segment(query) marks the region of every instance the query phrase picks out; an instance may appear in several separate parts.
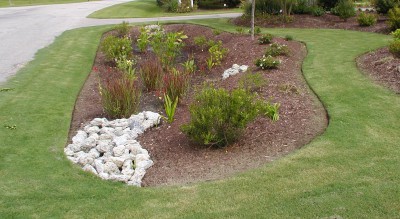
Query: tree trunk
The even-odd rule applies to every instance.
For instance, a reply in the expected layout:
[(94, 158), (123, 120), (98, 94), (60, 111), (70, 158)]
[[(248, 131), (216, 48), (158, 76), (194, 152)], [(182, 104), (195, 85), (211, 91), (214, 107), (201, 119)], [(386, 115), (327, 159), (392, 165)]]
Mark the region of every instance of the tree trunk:
[(251, 19), (251, 39), (254, 40), (254, 26), (255, 20), (254, 22), (255, 16), (255, 0), (252, 0), (252, 4)]
[(193, 0), (190, 1), (191, 8), (195, 7), (194, 6)]

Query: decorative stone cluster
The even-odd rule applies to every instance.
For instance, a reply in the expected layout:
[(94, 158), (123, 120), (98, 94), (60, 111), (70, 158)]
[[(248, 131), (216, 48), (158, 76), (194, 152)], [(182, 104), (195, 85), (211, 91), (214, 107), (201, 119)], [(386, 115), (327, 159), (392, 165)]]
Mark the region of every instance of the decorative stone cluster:
[(83, 170), (94, 173), (103, 179), (125, 182), (129, 185), (141, 186), (141, 181), (146, 172), (146, 169), (152, 166), (153, 162), (150, 158), (148, 151), (142, 147), (135, 139), (147, 129), (159, 124), (161, 120), (161, 116), (157, 113), (147, 111), (132, 116), (128, 119), (120, 119), (109, 121), (104, 118), (96, 118), (83, 128), (85, 130), (79, 130), (76, 135), (72, 138), (72, 143), (67, 146), (64, 151), (68, 159), (81, 166)]
[(237, 74), (241, 72), (246, 72), (248, 68), (248, 66), (247, 65), (243, 65), (239, 66), (238, 64), (233, 64), (232, 67), (224, 71), (223, 75), (222, 73), (223, 80), (227, 79), (229, 77)]

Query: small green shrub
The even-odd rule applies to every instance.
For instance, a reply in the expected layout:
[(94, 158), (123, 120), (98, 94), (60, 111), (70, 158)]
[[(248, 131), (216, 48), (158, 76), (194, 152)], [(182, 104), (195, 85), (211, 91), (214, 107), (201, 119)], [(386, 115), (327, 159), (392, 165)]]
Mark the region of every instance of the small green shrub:
[(335, 7), (338, 3), (339, 0), (319, 0), (318, 2), (319, 6), (323, 7), (324, 9), (328, 11)]
[(390, 43), (389, 46), (389, 50), (395, 57), (400, 58), (400, 40), (396, 39)]
[(117, 62), (117, 61), (122, 59), (126, 60), (130, 58), (131, 56), (132, 48), (131, 43), (132, 45), (131, 39), (127, 37), (121, 38), (116, 37), (111, 35), (110, 35), (105, 38), (101, 44), (101, 50), (105, 55), (107, 60)]
[(173, 68), (168, 70), (163, 79), (163, 93), (167, 95), (173, 100), (177, 98), (181, 99), (180, 98), (185, 94), (189, 87), (190, 83), (190, 76), (187, 72), (176, 70), (178, 69)]
[[(209, 56), (206, 61), (206, 63), (209, 69), (210, 69), (215, 66), (220, 65), (223, 58), (224, 58), (228, 51), (228, 49), (224, 48), (222, 44), (222, 41), (218, 41), (216, 44), (213, 40), (212, 42), (213, 42), (211, 47), (209, 49)], [(210, 46), (210, 42), (209, 40), (209, 44)]]
[(150, 44), (154, 52), (159, 58), (164, 67), (172, 66), (175, 62), (176, 57), (181, 53), (181, 49), (183, 48), (185, 44), (184, 45), (183, 39), (187, 39), (188, 37), (182, 32), (171, 32), (165, 33), (161, 31), (157, 31), (159, 32), (154, 33), (151, 38), (150, 40)]
[(274, 57), (279, 56), (287, 56), (290, 52), (290, 51), (287, 45), (282, 45), (277, 43), (273, 43), (266, 49), (265, 56), (270, 56)]
[(377, 17), (373, 14), (369, 14), (362, 12), (361, 12), (358, 17), (357, 20), (360, 26), (371, 26), (375, 25), (377, 21)]
[(222, 31), (217, 29), (213, 29), (213, 34), (216, 35), (216, 36), (221, 34), (222, 32)]
[(400, 40), (400, 29), (396, 29), (395, 31), (391, 33), (392, 37), (396, 40)]
[(124, 21), (123, 22), (115, 27), (115, 31), (116, 30), (118, 35), (120, 38), (127, 37), (128, 37), (130, 28), (129, 27), (129, 23)]
[(312, 6), (310, 5), (308, 0), (298, 0), (296, 4), (294, 5), (293, 9), (293, 13), (296, 14), (310, 14), (311, 10), (311, 8)]
[(352, 1), (353, 0), (339, 0), (339, 1), (336, 6), (333, 10), (334, 14), (338, 16), (345, 21), (347, 21), (348, 18), (353, 17), (356, 15), (354, 4)]
[(259, 44), (267, 44), (271, 43), (272, 39), (273, 39), (273, 35), (271, 34), (265, 34), (260, 37), (258, 39)]
[(116, 61), (117, 67), (117, 68), (121, 70), (125, 75), (127, 77), (133, 79), (136, 77), (136, 68), (137, 60), (135, 59), (120, 59)]
[[(272, 15), (273, 14), (275, 15), (280, 13), (281, 8), (281, 4), (279, 0), (257, 0), (255, 3), (255, 14), (258, 15), (264, 15), (268, 14)], [(244, 4), (244, 14), (248, 16), (251, 16), (251, 9), (252, 7), (251, 2), (247, 2), (249, 3)]]
[(389, 10), (397, 6), (399, 6), (399, 0), (373, 0), (374, 6), (377, 12), (383, 14), (387, 14)]
[(194, 73), (196, 70), (196, 66), (194, 58), (191, 58), (186, 61), (180, 64), (184, 67), (185, 72), (189, 73), (190, 74)]
[(142, 52), (146, 52), (147, 50), (147, 48), (150, 42), (150, 37), (149, 33), (147, 29), (143, 27), (141, 27), (140, 30), (140, 34), (137, 40), (137, 45), (140, 51)]
[(194, 44), (201, 47), (201, 49), (203, 52), (205, 48), (208, 47), (208, 42), (206, 37), (204, 36), (196, 36), (198, 37), (194, 37)]
[(143, 84), (147, 91), (152, 91), (156, 90), (161, 87), (162, 79), (163, 81), (163, 70), (162, 65), (159, 60), (158, 58), (153, 56), (148, 59), (145, 59), (141, 61), (140, 65), (140, 69), (139, 71)]
[(141, 90), (139, 84), (137, 80), (133, 80), (123, 76), (121, 77), (114, 77), (102, 83), (100, 83), (99, 88), (103, 107), (106, 113), (112, 118), (126, 118), (137, 112), (138, 107), (140, 102)]
[(265, 115), (271, 118), (277, 118), (277, 107), (274, 111), (268, 103), (258, 100), (256, 95), (244, 89), (236, 89), (231, 92), (221, 88), (219, 89), (209, 86), (204, 88), (196, 95), (195, 100), (190, 106), (191, 121), (181, 127), (182, 131), (195, 141), (201, 144), (208, 146), (224, 147), (225, 146), (232, 143), (238, 139), (249, 122), (253, 121), (258, 115)]
[(263, 57), (259, 59), (256, 60), (255, 64), (258, 68), (259, 67), (264, 70), (269, 69), (275, 69), (279, 67), (280, 61), (276, 59), (270, 55), (267, 56), (263, 55)]
[(236, 30), (239, 34), (244, 34), (245, 31), (243, 27), (237, 27)]
[(400, 8), (396, 7), (393, 7), (395, 8), (389, 10), (388, 15), (388, 21), (387, 21), (390, 28), (392, 30), (400, 29)]
[(311, 13), (312, 15), (317, 17), (321, 16), (325, 14), (325, 11), (322, 7), (318, 6), (315, 6), (311, 7)]
[(239, 81), (239, 87), (251, 92), (259, 91), (263, 87), (266, 85), (267, 85), (268, 81), (261, 73), (257, 72), (258, 73), (247, 73), (243, 74), (243, 75)]
[(292, 41), (293, 40), (293, 36), (289, 35), (286, 35), (285, 38), (286, 41)]

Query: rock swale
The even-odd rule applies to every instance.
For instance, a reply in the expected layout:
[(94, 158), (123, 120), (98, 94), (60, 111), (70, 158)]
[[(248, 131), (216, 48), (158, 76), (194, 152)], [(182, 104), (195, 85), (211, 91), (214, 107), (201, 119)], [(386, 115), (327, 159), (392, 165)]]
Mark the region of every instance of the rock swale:
[(147, 169), (152, 166), (153, 162), (150, 158), (148, 151), (142, 148), (140, 144), (135, 139), (146, 130), (161, 123), (161, 116), (157, 113), (146, 111), (133, 116), (127, 119), (120, 119), (109, 121), (104, 118), (95, 118), (72, 138), (72, 143), (67, 146), (64, 151), (68, 159), (74, 163), (82, 167), (83, 170), (97, 175), (101, 178), (107, 180), (119, 181), (127, 183), (128, 185), (141, 186), (141, 181), (145, 174)]

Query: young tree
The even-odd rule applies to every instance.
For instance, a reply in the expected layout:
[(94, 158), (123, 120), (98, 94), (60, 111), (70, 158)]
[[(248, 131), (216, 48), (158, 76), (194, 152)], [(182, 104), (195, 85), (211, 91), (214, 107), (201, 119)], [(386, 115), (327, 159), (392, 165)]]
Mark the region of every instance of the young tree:
[(255, 20), (254, 22), (255, 16), (255, 0), (252, 0), (252, 4), (251, 15), (251, 39), (254, 40), (254, 24)]

